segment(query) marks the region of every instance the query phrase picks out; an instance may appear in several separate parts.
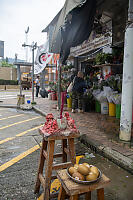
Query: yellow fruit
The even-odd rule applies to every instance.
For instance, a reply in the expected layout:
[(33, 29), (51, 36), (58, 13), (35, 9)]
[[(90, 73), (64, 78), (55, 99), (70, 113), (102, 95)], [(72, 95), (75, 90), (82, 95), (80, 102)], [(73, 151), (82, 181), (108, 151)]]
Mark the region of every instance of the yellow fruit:
[(77, 171), (74, 167), (70, 167), (68, 170), (71, 176), (74, 172), (78, 172)]
[(74, 166), (75, 169), (78, 169), (78, 166), (80, 165), (76, 164)]
[(78, 167), (78, 172), (82, 174), (83, 175), (88, 175), (89, 173), (89, 168), (82, 164), (81, 163)]
[(90, 172), (89, 175), (86, 176), (86, 181), (92, 181), (97, 179), (97, 175), (94, 173)]
[(87, 163), (83, 163), (83, 165), (84, 165), (90, 169), (90, 165)]
[(90, 169), (91, 172), (96, 174), (98, 178), (99, 173), (98, 168), (94, 166), (93, 165)]
[(85, 179), (85, 177), (81, 174), (78, 172), (76, 172), (72, 174), (72, 177), (78, 180), (80, 180), (84, 181)]

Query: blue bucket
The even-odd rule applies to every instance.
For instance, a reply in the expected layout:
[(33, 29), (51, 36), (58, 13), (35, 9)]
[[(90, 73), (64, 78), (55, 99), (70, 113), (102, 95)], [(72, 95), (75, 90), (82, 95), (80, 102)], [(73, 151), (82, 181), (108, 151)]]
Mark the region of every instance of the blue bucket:
[(27, 100), (27, 104), (30, 104), (32, 102), (29, 100)]

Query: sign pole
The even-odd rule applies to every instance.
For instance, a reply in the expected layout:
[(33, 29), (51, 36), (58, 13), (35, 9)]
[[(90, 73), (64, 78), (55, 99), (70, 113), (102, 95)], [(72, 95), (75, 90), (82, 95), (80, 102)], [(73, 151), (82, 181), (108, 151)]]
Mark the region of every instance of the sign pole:
[(34, 47), (33, 45), (32, 52), (32, 104), (34, 101)]
[(61, 108), (61, 62), (59, 59), (58, 72), (58, 110), (62, 109)]
[(22, 43), (22, 47), (28, 47), (32, 48), (32, 103), (34, 103), (34, 51), (37, 47), (37, 43), (32, 42), (34, 43), (32, 45), (28, 45), (24, 43), (23, 45)]

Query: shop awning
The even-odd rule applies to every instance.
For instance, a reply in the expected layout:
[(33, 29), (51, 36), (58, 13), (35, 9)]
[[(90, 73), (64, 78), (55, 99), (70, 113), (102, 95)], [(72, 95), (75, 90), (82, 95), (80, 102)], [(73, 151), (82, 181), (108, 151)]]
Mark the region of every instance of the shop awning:
[[(70, 11), (77, 7), (78, 6), (83, 4), (87, 1), (85, 0), (76, 0), (78, 1), (72, 0), (66, 0), (66, 1), (63, 8), (60, 11), (52, 21), (50, 24), (51, 25), (52, 25), (54, 21), (56, 24), (54, 28), (53, 34), (52, 36), (52, 40), (50, 46), (51, 47), (50, 51), (54, 53), (60, 53), (61, 48), (61, 27), (64, 25), (66, 17)], [(47, 31), (49, 29), (47, 28), (49, 25), (41, 32)], [(60, 45), (57, 44), (59, 44), (60, 42)]]
[[(65, 62), (69, 54), (71, 46), (72, 47), (74, 47), (82, 43), (84, 40), (88, 39), (89, 36), (92, 30), (94, 21), (94, 17), (99, 15), (104, 12), (108, 16), (112, 18), (114, 26), (112, 27), (116, 27), (117, 24), (123, 24), (123, 28), (125, 27), (126, 19), (128, 4), (128, 0), (111, 0), (113, 1), (107, 0), (66, 0), (64, 6), (58, 15), (58, 19), (56, 24), (54, 27), (51, 39), (50, 50), (50, 52), (55, 53), (60, 53), (62, 62), (63, 63)], [(120, 26), (117, 28), (113, 28), (113, 37), (116, 36), (116, 30), (117, 32)], [(118, 40), (121, 38), (119, 37), (116, 39)], [(121, 12), (121, 8), (122, 10), (124, 12)], [(122, 31), (119, 33), (124, 33)], [(123, 34), (122, 34), (122, 38), (123, 38)]]
[(69, 55), (70, 47), (75, 46), (76, 46), (81, 43), (86, 39), (88, 38), (92, 29), (94, 18), (96, 7), (96, 0), (71, 0), (66, 0), (65, 4), (61, 12), (56, 25), (53, 32), (52, 41), (50, 52), (56, 53), (60, 53), (62, 62), (63, 64)]

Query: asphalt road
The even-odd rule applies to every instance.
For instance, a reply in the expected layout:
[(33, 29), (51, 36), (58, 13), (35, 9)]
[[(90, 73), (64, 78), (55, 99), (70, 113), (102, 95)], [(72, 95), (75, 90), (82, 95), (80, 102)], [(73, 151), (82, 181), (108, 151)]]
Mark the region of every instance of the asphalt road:
[[(17, 95), (21, 93), (20, 92), (19, 90), (0, 90), (0, 101), (2, 101), (6, 99), (17, 99)], [(22, 94), (25, 94), (27, 98), (31, 98), (32, 97), (32, 93), (31, 89), (29, 90), (22, 90)]]
[[(36, 199), (33, 193), (35, 174), (37, 170), (38, 157), (39, 151), (40, 146), (39, 146), (41, 138), (40, 138), (38, 133), (38, 129), (44, 122), (44, 117), (31, 112), (27, 112), (19, 111), (11, 109), (0, 108), (0, 200), (8, 199)], [(27, 198), (27, 192), (29, 197)], [(34, 159), (32, 158), (34, 154)]]
[[(36, 199), (40, 200), (42, 199), (41, 190), (39, 196), (34, 195), (34, 188), (36, 176), (39, 157), (41, 137), (38, 133), (38, 128), (44, 123), (45, 119), (41, 116), (35, 113), (30, 111), (26, 112), (18, 110), (6, 108), (0, 108), (0, 200), (32, 200)], [(107, 176), (111, 179), (110, 185), (105, 188), (105, 200), (133, 200), (133, 195), (132, 191), (133, 185), (133, 176), (127, 172), (111, 162), (104, 158), (90, 151), (87, 147), (82, 144), (77, 140), (75, 142), (76, 148), (76, 152), (77, 156), (81, 155), (85, 155), (85, 157), (80, 159), (80, 162), (87, 162), (95, 165)], [(56, 143), (56, 151), (60, 151), (60, 143)], [(92, 195), (92, 200), (96, 199), (96, 194), (95, 191)], [(56, 188), (56, 184), (52, 187)], [(81, 199), (85, 199), (82, 196)]]

